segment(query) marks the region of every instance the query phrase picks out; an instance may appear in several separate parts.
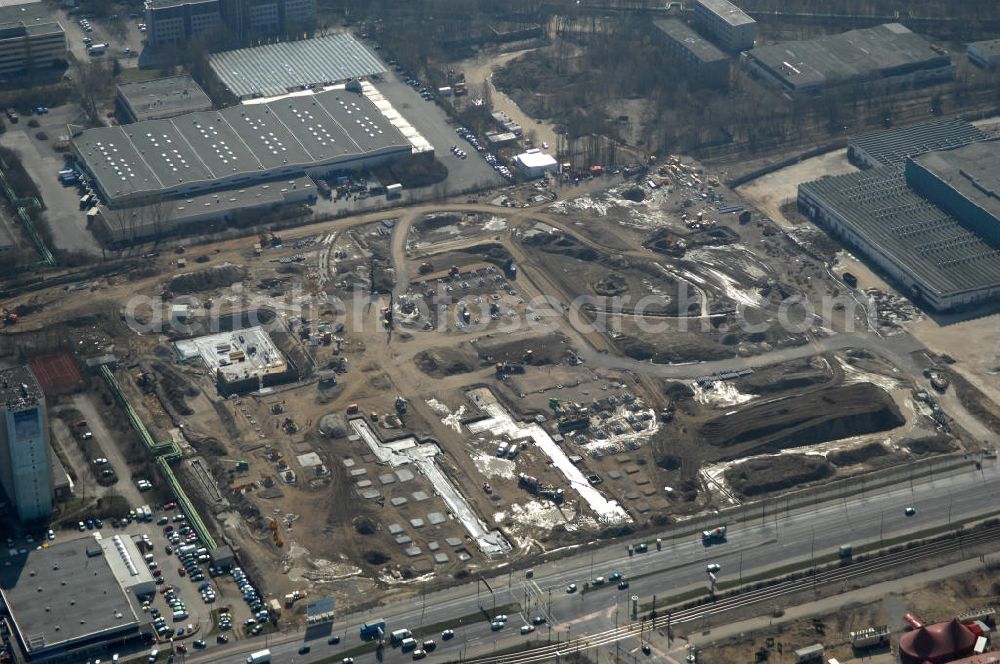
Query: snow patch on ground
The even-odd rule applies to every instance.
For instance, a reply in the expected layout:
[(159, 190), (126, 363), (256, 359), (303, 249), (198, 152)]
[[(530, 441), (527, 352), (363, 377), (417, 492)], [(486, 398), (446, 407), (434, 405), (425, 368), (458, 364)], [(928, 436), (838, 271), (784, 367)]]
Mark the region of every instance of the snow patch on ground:
[(313, 559), (309, 557), (309, 550), (291, 541), (289, 545), (288, 554), (282, 559), (282, 566), (290, 581), (295, 582), (330, 583), (342, 579), (359, 576), (363, 573), (361, 569), (349, 563), (331, 561), (320, 558)]
[(899, 381), (890, 377), (875, 373), (868, 372), (849, 364), (841, 358), (837, 358), (844, 373), (843, 384), (868, 383), (873, 384), (889, 392), (891, 392), (902, 387), (902, 383)]
[(556, 526), (566, 524), (567, 519), (556, 505), (547, 501), (533, 500), (526, 503), (512, 503), (503, 511), (499, 511), (494, 514), (494, 521), (499, 524), (503, 523), (509, 526), (518, 526), (525, 529), (541, 529), (550, 530)]
[(471, 452), (470, 456), (480, 473), (489, 478), (500, 478), (510, 480), (516, 479), (516, 466), (514, 461), (504, 458), (498, 458), (494, 455), (480, 452)]
[(710, 387), (703, 387), (696, 381), (690, 384), (694, 394), (694, 399), (699, 403), (717, 408), (724, 408), (744, 403), (753, 399), (754, 395), (740, 392), (732, 381), (714, 381)]
[(578, 493), (603, 523), (607, 524), (622, 523), (632, 521), (627, 513), (616, 500), (605, 497), (599, 490), (592, 486), (579, 468), (568, 457), (564, 451), (541, 426), (532, 423), (516, 422), (508, 411), (499, 403), (488, 389), (483, 388), (469, 391), (468, 396), (476, 402), (490, 417), (470, 424), (469, 429), (475, 434), (487, 432), (498, 438), (506, 437), (512, 440), (532, 439), (537, 448), (548, 456), (553, 465), (562, 473), (571, 489)]
[(502, 231), (507, 228), (507, 224), (504, 218), (497, 216), (492, 216), (483, 224), (483, 229), (489, 231)]
[(459, 433), (461, 432), (461, 421), (467, 407), (463, 404), (457, 410), (453, 412), (445, 405), (433, 398), (424, 401), (434, 412), (442, 417), (442, 423)]

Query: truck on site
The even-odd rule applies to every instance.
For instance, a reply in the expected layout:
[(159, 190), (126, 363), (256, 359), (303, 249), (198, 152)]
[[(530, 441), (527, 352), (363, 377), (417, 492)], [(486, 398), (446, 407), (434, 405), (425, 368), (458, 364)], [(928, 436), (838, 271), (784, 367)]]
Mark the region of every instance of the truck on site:
[(360, 636), (361, 640), (366, 641), (381, 640), (385, 634), (386, 623), (384, 619), (379, 619), (368, 623), (364, 623), (360, 628)]
[(708, 544), (725, 541), (726, 537), (726, 526), (723, 525), (712, 529), (703, 531), (702, 534), (702, 540), (704, 544)]
[(271, 653), (269, 649), (266, 649), (254, 652), (249, 655), (246, 660), (246, 664), (270, 664), (271, 660)]

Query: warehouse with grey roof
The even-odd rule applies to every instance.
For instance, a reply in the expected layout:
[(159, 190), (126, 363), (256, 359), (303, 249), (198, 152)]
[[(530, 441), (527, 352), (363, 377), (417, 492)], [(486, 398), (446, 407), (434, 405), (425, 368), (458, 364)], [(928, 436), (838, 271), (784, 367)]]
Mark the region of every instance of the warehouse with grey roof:
[[(0, 594), (18, 640), (28, 657), (34, 661), (57, 658), (67, 661), (86, 661), (87, 648), (102, 649), (110, 641), (121, 641), (139, 636), (139, 619), (130, 599), (131, 586), (122, 563), (109, 561), (108, 555), (122, 556), (117, 550), (108, 551), (95, 537), (86, 537), (22, 552), (11, 548), (0, 571)], [(136, 566), (149, 575), (140, 557)], [(139, 557), (133, 546), (129, 554)]]
[(217, 111), (190, 113), (172, 118), (87, 130), (73, 140), (73, 148), (101, 196), (110, 207), (138, 205), (157, 200), (194, 196), (225, 189), (237, 189), (274, 180), (287, 180), (306, 175), (325, 174), (334, 170), (366, 168), (429, 146), (373, 89), (369, 95), (363, 86), (337, 86), (331, 88), (230, 107)]
[(907, 183), (924, 197), (960, 220), (966, 228), (1000, 247), (1000, 141), (983, 141), (947, 150), (925, 153), (906, 160), (905, 173)]
[(121, 84), (117, 90), (117, 100), (120, 116), (124, 122), (134, 122), (169, 118), (187, 113), (212, 110), (212, 101), (189, 74), (155, 79), (149, 81)]
[(826, 178), (798, 186), (798, 208), (833, 235), (855, 249), (891, 277), (904, 293), (934, 311), (941, 312), (974, 306), (1000, 298), (1000, 261), (997, 192), (1000, 187), (1000, 153), (997, 142), (979, 142), (950, 150), (929, 152), (906, 160), (905, 166), (885, 166), (850, 174)]
[(867, 84), (873, 87), (895, 88), (943, 82), (954, 78), (955, 68), (947, 54), (938, 49), (925, 37), (914, 33), (898, 22), (800, 41), (795, 41), (758, 47), (743, 54), (743, 63), (756, 75), (792, 93), (817, 92), (825, 88), (849, 84)]
[(1000, 68), (1000, 39), (989, 40), (974, 42), (967, 45), (967, 55), (970, 61), (979, 66), (990, 69)]
[(903, 164), (906, 158), (934, 150), (947, 149), (986, 139), (986, 135), (977, 127), (963, 120), (957, 119), (946, 119), (851, 137), (848, 141), (848, 159), (859, 168), (869, 168)]

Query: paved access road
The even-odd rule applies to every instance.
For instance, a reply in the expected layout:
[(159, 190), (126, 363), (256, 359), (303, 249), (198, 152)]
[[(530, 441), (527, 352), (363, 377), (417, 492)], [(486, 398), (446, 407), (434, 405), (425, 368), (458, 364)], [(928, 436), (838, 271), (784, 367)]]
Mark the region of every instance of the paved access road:
[[(705, 548), (697, 535), (686, 534), (672, 539), (670, 531), (663, 533), (663, 548), (658, 552), (650, 536), (648, 553), (627, 556), (626, 545), (639, 540), (619, 540), (600, 548), (534, 567), (534, 579), (526, 579), (522, 571), (489, 578), (498, 606), (517, 602), (531, 609), (513, 616), (505, 629), (492, 633), (485, 622), (456, 630), (456, 638), (446, 643), (437, 638), (438, 648), (426, 661), (456, 661), (462, 656), (485, 655), (533, 638), (550, 639), (547, 625), (528, 636), (518, 635), (519, 627), (537, 613), (551, 616), (551, 639), (573, 637), (609, 628), (628, 619), (628, 598), (635, 593), (645, 605), (656, 595), (662, 597), (706, 585), (706, 563), (719, 563), (721, 582), (776, 566), (835, 552), (841, 544), (858, 544), (892, 538), (994, 511), (1000, 502), (1000, 464), (988, 461), (981, 471), (973, 468), (972, 461), (959, 469), (872, 492), (850, 490), (838, 499), (811, 507), (747, 517), (747, 521), (728, 521), (728, 541)], [(493, 595), (472, 583), (393, 605), (382, 612), (347, 616), (336, 623), (336, 633), (344, 637), (340, 645), (328, 646), (325, 638), (309, 641), (313, 652), (299, 656), (298, 649), (304, 644), (302, 631), (279, 636), (267, 644), (276, 664), (316, 662), (358, 646), (359, 623), (384, 616), (389, 629), (418, 628), (493, 607)], [(226, 664), (243, 664), (249, 652), (265, 647), (263, 640), (246, 640), (229, 647), (190, 655), (187, 661)], [(609, 574), (618, 570), (631, 580), (631, 588), (620, 592), (613, 584), (588, 592), (566, 593), (566, 586)], [(386, 648), (384, 662), (409, 662), (412, 656)], [(376, 661), (373, 654), (356, 657), (357, 664)], [(906, 506), (916, 506), (917, 514), (909, 518), (903, 515)]]

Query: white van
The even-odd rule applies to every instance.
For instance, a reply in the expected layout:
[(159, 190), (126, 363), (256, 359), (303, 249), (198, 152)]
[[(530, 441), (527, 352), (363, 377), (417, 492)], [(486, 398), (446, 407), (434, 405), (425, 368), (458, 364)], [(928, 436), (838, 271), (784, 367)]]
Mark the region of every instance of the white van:
[(400, 644), (402, 652), (407, 652), (416, 649), (418, 642), (413, 637), (409, 637), (403, 639)]

